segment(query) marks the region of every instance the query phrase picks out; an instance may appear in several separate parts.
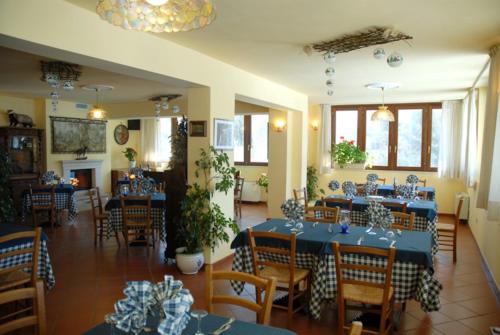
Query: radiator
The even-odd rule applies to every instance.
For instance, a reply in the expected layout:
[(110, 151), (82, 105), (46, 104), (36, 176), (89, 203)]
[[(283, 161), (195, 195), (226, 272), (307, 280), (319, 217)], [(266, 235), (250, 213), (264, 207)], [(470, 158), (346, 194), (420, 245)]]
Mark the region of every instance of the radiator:
[(462, 193), (456, 193), (455, 196), (454, 208), (456, 213), (458, 206), (458, 204), (461, 197), (463, 200), (463, 204), (459, 216), (461, 220), (468, 220), (469, 218), (469, 206), (470, 198), (468, 194), (464, 192), (460, 192)]
[(245, 181), (243, 187), (242, 197), (242, 201), (249, 202), (259, 202), (264, 201), (263, 196), (262, 198), (261, 186), (257, 185), (256, 181)]

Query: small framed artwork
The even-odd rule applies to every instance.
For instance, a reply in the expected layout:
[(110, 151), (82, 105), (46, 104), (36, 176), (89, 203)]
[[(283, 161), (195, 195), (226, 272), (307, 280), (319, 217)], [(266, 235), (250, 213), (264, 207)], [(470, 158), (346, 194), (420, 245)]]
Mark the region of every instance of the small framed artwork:
[(194, 137), (206, 137), (207, 135), (207, 121), (189, 121), (189, 136)]
[(214, 119), (214, 148), (221, 150), (233, 150), (234, 142), (234, 125), (232, 120), (218, 119)]

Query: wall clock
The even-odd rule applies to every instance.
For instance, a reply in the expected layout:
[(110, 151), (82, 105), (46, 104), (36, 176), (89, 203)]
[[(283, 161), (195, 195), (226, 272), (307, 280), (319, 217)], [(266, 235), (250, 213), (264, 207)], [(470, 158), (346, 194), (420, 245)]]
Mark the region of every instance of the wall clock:
[(121, 124), (117, 126), (116, 127), (114, 131), (114, 138), (117, 144), (122, 145), (126, 144), (128, 141), (129, 137), (129, 133), (128, 129), (125, 125)]

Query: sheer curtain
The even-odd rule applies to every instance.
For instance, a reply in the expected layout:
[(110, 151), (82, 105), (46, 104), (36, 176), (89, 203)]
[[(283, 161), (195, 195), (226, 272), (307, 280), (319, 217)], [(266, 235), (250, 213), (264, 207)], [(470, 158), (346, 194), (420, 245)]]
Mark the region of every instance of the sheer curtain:
[(474, 187), (477, 181), (476, 163), (477, 157), (477, 89), (472, 88), (469, 92), (467, 99), (467, 104), (463, 104), (467, 106), (467, 117), (466, 128), (466, 136), (462, 137), (466, 139), (465, 148), (465, 156), (464, 173), (463, 177), (468, 187)]
[(482, 161), (480, 173), (477, 202), (477, 208), (488, 209), (488, 215), (490, 219), (498, 219), (500, 216), (500, 191), (498, 185), (500, 185), (500, 131), (496, 131), (500, 128), (499, 112), (500, 106), (500, 44), (491, 49), (490, 54), (491, 60), (490, 64), (488, 88), (486, 102), (485, 121), (484, 126), (482, 152)]
[(155, 166), (157, 159), (157, 150), (159, 143), (159, 122), (154, 119), (141, 119), (141, 142), (142, 164), (143, 166), (148, 165)]
[(331, 173), (331, 157), (330, 153), (331, 149), (331, 105), (327, 104), (321, 104), (321, 114), (320, 123), (321, 127), (317, 147), (317, 162), (319, 169), (319, 174), (326, 174)]
[(438, 162), (438, 173), (439, 177), (456, 178), (460, 178), (461, 162), (461, 155), (463, 143), (461, 139), (462, 135), (462, 125), (463, 105), (461, 100), (453, 100), (451, 101), (444, 101), (442, 105), (442, 124), (440, 138), (440, 146)]

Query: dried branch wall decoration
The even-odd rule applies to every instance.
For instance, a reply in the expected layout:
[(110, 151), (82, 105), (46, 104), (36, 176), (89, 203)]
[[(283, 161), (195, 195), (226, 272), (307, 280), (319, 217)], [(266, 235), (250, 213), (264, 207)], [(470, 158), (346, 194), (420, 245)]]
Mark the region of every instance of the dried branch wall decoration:
[(404, 40), (409, 40), (414, 38), (406, 34), (387, 27), (373, 27), (362, 31), (345, 35), (336, 39), (312, 44), (312, 47), (315, 51), (324, 53), (332, 51), (336, 54), (349, 52), (355, 50), (372, 46)]
[(60, 81), (69, 81), (73, 82), (78, 81), (81, 74), (81, 69), (80, 65), (74, 64), (58, 61), (40, 61), (42, 75), (40, 79), (45, 82), (51, 84), (50, 79), (51, 81), (50, 75), (55, 75), (56, 79)]

